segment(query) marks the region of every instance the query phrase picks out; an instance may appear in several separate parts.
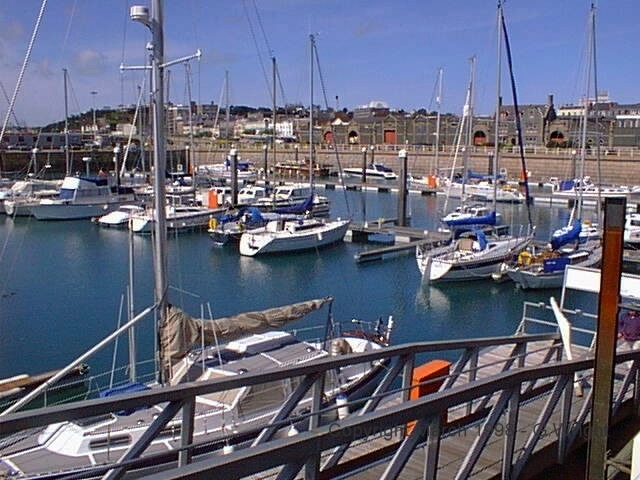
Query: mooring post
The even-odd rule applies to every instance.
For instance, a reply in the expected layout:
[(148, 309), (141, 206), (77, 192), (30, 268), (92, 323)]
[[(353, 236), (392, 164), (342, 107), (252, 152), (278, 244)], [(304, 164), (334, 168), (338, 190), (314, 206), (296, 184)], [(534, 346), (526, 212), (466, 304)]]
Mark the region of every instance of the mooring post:
[(367, 177), (366, 173), (367, 163), (367, 147), (362, 147), (362, 183), (366, 185)]
[(238, 188), (237, 157), (237, 151), (234, 147), (229, 151), (231, 174), (231, 204), (235, 206), (237, 203)]
[(407, 187), (406, 189), (407, 181), (407, 150), (401, 149), (398, 154), (400, 161), (400, 174), (399, 179), (400, 181), (398, 205), (398, 226), (406, 226), (407, 222)]
[(586, 480), (601, 480), (605, 478), (608, 444), (608, 435), (610, 423), (612, 391), (617, 339), (617, 321), (620, 298), (622, 267), (623, 236), (625, 219), (626, 199), (622, 197), (605, 198), (602, 268), (601, 271), (593, 387), (593, 399)]

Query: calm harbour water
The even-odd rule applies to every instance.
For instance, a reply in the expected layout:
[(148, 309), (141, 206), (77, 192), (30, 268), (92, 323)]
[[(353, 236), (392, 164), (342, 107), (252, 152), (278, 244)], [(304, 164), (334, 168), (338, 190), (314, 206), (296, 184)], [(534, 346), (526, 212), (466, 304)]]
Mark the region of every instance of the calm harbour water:
[[(208, 303), (216, 317), (265, 308), (329, 295), (334, 297), (333, 313), (337, 321), (347, 321), (353, 318), (368, 321), (393, 315), (395, 324), (393, 343), (512, 334), (520, 320), (523, 300), (547, 300), (554, 291), (530, 292), (516, 289), (512, 283), (495, 284), (491, 280), (431, 286), (422, 285), (413, 251), (370, 264), (356, 264), (353, 255), (367, 246), (346, 243), (318, 252), (257, 258), (241, 257), (233, 247), (216, 247), (206, 233), (186, 233), (170, 238), (170, 301), (196, 317)], [(23, 373), (38, 373), (62, 367), (115, 329), (122, 315), (129, 275), (129, 232), (101, 228), (89, 221), (45, 222), (29, 218), (14, 219), (1, 216), (0, 224), (0, 378)], [(354, 220), (373, 219), (397, 217), (397, 195), (388, 193), (344, 191), (340, 190), (322, 192), (332, 199), (332, 216), (351, 216)], [(152, 243), (149, 237), (135, 236), (133, 242), (135, 260), (134, 291), (136, 312), (152, 303)], [(412, 227), (435, 229), (444, 197), (412, 195), (408, 199)], [(569, 214), (566, 208), (533, 205), (532, 213), (538, 239), (545, 240), (551, 230), (566, 224)], [(139, 358), (150, 358), (154, 347), (153, 323), (150, 317), (138, 327)], [(498, 205), (505, 223), (526, 223), (526, 209), (523, 205)], [(109, 347), (88, 362), (95, 372), (110, 366), (113, 348)]]

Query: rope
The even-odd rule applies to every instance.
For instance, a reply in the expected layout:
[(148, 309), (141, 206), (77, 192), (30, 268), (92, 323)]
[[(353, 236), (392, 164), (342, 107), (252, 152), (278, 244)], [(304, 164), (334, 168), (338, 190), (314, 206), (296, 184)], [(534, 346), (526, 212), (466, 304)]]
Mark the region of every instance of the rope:
[[(27, 65), (30, 58), (33, 47), (42, 19), (47, 2), (47, 0), (42, 0), (40, 10), (37, 19), (27, 50), (17, 81), (15, 89), (12, 96), (8, 110), (5, 116), (0, 134), (0, 142), (2, 142), (7, 126), (10, 114), (13, 112), (18, 92), (19, 92)], [(4, 170), (4, 161), (0, 166), (0, 171)]]

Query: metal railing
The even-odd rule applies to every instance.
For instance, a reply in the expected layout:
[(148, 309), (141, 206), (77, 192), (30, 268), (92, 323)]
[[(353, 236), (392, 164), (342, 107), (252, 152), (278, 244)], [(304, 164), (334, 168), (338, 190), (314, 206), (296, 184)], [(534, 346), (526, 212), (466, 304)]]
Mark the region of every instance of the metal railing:
[[(338, 475), (345, 470), (363, 468), (357, 461), (354, 466), (342, 459), (353, 442), (363, 442), (389, 431), (402, 432), (401, 439), (379, 451), (373, 447), (365, 455), (369, 464), (389, 460), (384, 478), (396, 478), (416, 448), (424, 448), (427, 453), (425, 478), (436, 478), (442, 467), (438, 467), (438, 453), (443, 443), (458, 432), (468, 432), (472, 425), (477, 435), (466, 457), (461, 460), (456, 478), (469, 478), (502, 417), (517, 419), (520, 408), (543, 395), (548, 398), (546, 406), (540, 410), (536, 429), (540, 430), (556, 409), (562, 410), (561, 433), (556, 440), (559, 460), (565, 457), (584, 429), (590, 409), (590, 394), (583, 396), (575, 414), (570, 416), (570, 403), (577, 381), (588, 381), (593, 362), (591, 358), (570, 362), (562, 361), (562, 340), (553, 323), (524, 316), (518, 335), (480, 339), (415, 343), (368, 353), (332, 357), (305, 365), (211, 381), (187, 384), (125, 395), (15, 413), (0, 418), (0, 456), (12, 437), (24, 430), (36, 429), (54, 423), (138, 408), (147, 405), (166, 405), (141, 441), (130, 447), (117, 463), (85, 470), (78, 478), (107, 474), (111, 478), (154, 464), (178, 460), (179, 467), (163, 470), (163, 478), (180, 478), (193, 475), (247, 475), (273, 468), (280, 469), (279, 478), (294, 478), (304, 465), (307, 479)], [(244, 431), (241, 440), (230, 435), (215, 442), (195, 442), (192, 427), (196, 396), (278, 381), (299, 376), (300, 382), (268, 424), (250, 431)], [(323, 403), (321, 383), (328, 372), (369, 361), (386, 365), (384, 376), (371, 396), (352, 406), (358, 413), (341, 420), (337, 413), (337, 406)], [(414, 366), (425, 359), (455, 357), (459, 357), (448, 376), (432, 379), (440, 391), (409, 401)], [(522, 471), (541, 437), (532, 431), (525, 443), (515, 445), (514, 431), (506, 429), (504, 435), (510, 439), (504, 446), (506, 455), (501, 468), (515, 478)], [(626, 365), (626, 371), (616, 391), (612, 409), (614, 416), (629, 399), (637, 406), (636, 373), (640, 352), (626, 352), (618, 357), (618, 365)], [(168, 454), (144, 454), (145, 450), (181, 410), (183, 420), (178, 449)], [(274, 439), (277, 433), (304, 419), (313, 427), (291, 439)], [(487, 349), (499, 347), (509, 351), (502, 360), (486, 362), (482, 355)], [(313, 409), (301, 415), (296, 407), (302, 398), (311, 394)], [(536, 323), (547, 331), (529, 335), (524, 331)], [(236, 451), (228, 455), (222, 455), (222, 445), (237, 445)], [(410, 434), (406, 435), (406, 424), (416, 422)], [(545, 304), (531, 304), (548, 310)], [(536, 356), (535, 365), (526, 362)], [(587, 335), (589, 329), (576, 329)], [(195, 464), (190, 464), (194, 457), (200, 460)], [(512, 425), (511, 429), (528, 427)], [(443, 411), (449, 420), (443, 421)]]

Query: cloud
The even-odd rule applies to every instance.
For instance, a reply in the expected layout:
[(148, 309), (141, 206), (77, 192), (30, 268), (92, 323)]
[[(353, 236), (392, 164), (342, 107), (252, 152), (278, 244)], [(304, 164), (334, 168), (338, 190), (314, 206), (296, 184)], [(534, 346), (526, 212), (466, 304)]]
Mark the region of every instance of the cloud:
[(51, 62), (47, 59), (37, 62), (30, 62), (29, 68), (37, 77), (49, 79), (54, 78), (60, 78), (60, 75), (55, 73), (51, 66)]
[(10, 22), (1, 24), (0, 33), (0, 40), (12, 42), (18, 40), (23, 40), (25, 37), (25, 31), (24, 26), (20, 23), (16, 21), (12, 21)]
[(90, 49), (86, 49), (80, 51), (75, 54), (72, 62), (75, 67), (77, 72), (83, 75), (96, 76), (103, 74), (107, 71), (107, 58), (103, 53)]
[(0, 60), (5, 61), (9, 61), (11, 55), (15, 55), (16, 48), (15, 45), (24, 41), (25, 35), (25, 31), (21, 23), (16, 22), (0, 23)]
[(357, 37), (365, 37), (375, 33), (382, 30), (381, 25), (379, 22), (369, 19), (359, 23), (354, 30), (354, 35)]

